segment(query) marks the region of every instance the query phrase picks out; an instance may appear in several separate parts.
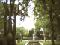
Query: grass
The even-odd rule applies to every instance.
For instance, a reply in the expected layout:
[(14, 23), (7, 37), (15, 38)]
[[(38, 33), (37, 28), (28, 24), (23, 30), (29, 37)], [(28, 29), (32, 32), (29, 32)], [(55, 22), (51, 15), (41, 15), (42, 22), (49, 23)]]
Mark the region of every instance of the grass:
[[(52, 42), (51, 41), (47, 41), (43, 44), (46, 45), (52, 45)], [(55, 45), (60, 45), (60, 41), (55, 41)]]
[(25, 40), (20, 41), (22, 40), (20, 40), (18, 41), (16, 41), (16, 45), (26, 45), (24, 44), (29, 41)]
[[(17, 42), (16, 45), (25, 45), (26, 42), (28, 42), (28, 40), (23, 40), (21, 41), (20, 39), (19, 41), (15, 41)], [(52, 45), (52, 44), (51, 40), (47, 40), (45, 43), (42, 39), (42, 41), (38, 41), (43, 43), (43, 45)], [(55, 45), (60, 45), (60, 41), (55, 41)]]
[(51, 45), (53, 43), (51, 41), (47, 41), (42, 44), (44, 45)]

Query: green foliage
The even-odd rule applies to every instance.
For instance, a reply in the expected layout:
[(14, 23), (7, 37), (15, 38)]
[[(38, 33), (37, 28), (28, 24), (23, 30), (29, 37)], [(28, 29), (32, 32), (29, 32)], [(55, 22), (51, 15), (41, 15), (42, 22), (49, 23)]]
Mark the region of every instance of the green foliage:
[[(48, 0), (41, 0), (39, 1), (39, 0), (35, 0), (34, 4), (35, 3), (35, 10), (34, 10), (34, 15), (35, 15), (35, 17), (37, 17), (36, 20), (35, 26), (37, 30), (40, 30), (41, 27), (46, 28), (44, 30), (46, 29), (47, 30), (47, 28), (49, 28), (50, 27), (49, 11), (48, 10), (50, 10), (48, 9), (49, 6), (48, 6)], [(37, 16), (38, 16), (38, 17)]]
[(27, 5), (26, 6), (27, 8), (29, 0), (23, 0), (23, 4)]
[(46, 10), (44, 10), (44, 5), (42, 0), (41, 1), (39, 0), (35, 0), (35, 8), (34, 13), (35, 11), (35, 16), (39, 16), (38, 17), (36, 21), (36, 25), (35, 23), (36, 28), (45, 27), (46, 29), (46, 26), (49, 22), (49, 15), (47, 13), (49, 12)]
[(35, 27), (39, 29), (40, 27), (47, 28), (49, 28), (47, 26), (49, 23), (49, 16), (47, 15), (43, 16), (39, 17), (41, 18), (37, 18), (35, 26), (37, 26)]
[[(47, 0), (42, 0), (38, 1), (40, 0), (35, 0), (35, 7), (34, 14), (36, 18), (36, 20), (35, 27), (36, 31), (40, 31), (41, 26), (42, 27), (44, 31), (44, 33), (46, 36), (50, 36), (48, 35), (51, 34), (51, 30), (50, 27), (51, 29), (50, 23), (49, 10), (49, 1)], [(40, 34), (41, 33), (37, 33), (38, 37)]]
[(18, 28), (16, 30), (16, 34), (18, 35), (22, 34), (24, 36), (28, 36), (28, 31), (23, 27)]
[(22, 36), (24, 34), (25, 30), (23, 27), (19, 27), (21, 28), (16, 28), (16, 34), (19, 35), (21, 34)]

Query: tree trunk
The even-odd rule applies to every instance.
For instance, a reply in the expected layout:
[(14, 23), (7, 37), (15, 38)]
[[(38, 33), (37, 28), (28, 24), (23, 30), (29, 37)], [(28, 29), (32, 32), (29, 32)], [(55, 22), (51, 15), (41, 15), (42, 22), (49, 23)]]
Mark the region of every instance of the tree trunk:
[(6, 1), (6, 3), (3, 3), (4, 9), (5, 10), (4, 13), (5, 14), (4, 17), (4, 42), (3, 40), (4, 45), (7, 45), (7, 15), (9, 15), (9, 11), (7, 5), (7, 0)]
[(49, 14), (50, 18), (51, 28), (52, 33), (51, 34), (52, 40), (51, 38), (52, 44), (53, 45), (55, 45), (54, 38), (54, 30), (53, 19), (53, 14), (52, 13), (54, 12), (53, 7), (54, 1), (52, 0), (50, 2), (50, 7)]
[[(44, 10), (43, 15), (46, 15), (46, 7), (47, 9), (46, 4), (46, 0), (42, 0), (43, 4), (43, 8)], [(44, 38), (44, 42), (46, 42), (45, 30), (43, 32)]]
[(12, 45), (16, 45), (16, 8), (14, 8), (14, 16), (13, 23), (14, 21), (13, 28), (13, 42), (14, 44)]
[[(9, 8), (10, 8), (10, 10), (8, 9), (8, 6), (7, 6), (7, 0), (6, 0), (6, 3), (3, 4), (4, 5), (4, 9), (5, 9), (5, 15), (4, 15), (4, 45), (16, 45), (16, 42), (15, 41), (16, 39), (15, 39), (15, 35), (16, 35), (16, 15), (15, 12), (13, 13), (13, 9), (14, 9), (14, 2), (15, 0), (10, 0), (10, 7)], [(12, 21), (11, 21), (11, 16), (13, 16), (14, 13), (14, 26), (13, 26), (13, 31), (12, 31)], [(7, 21), (7, 16), (8, 16), (8, 21)], [(13, 2), (11, 3), (11, 2)], [(16, 11), (16, 10), (15, 11)], [(7, 30), (8, 29), (8, 30)]]
[[(16, 11), (15, 9), (14, 6), (14, 1), (16, 0), (10, 0), (10, 10), (8, 24), (9, 22), (8, 29), (8, 35), (9, 33), (8, 37), (7, 41), (8, 41), (7, 45), (16, 45), (16, 41), (15, 37), (16, 33), (16, 13), (15, 15)], [(13, 20), (13, 24), (14, 23), (12, 28), (12, 21), (10, 20)], [(13, 15), (14, 19), (11, 18)], [(15, 10), (15, 12), (13, 11)], [(11, 2), (12, 2), (12, 3), (11, 4)], [(9, 35), (10, 35), (10, 36), (9, 37)], [(9, 41), (9, 39), (10, 39), (10, 40)]]

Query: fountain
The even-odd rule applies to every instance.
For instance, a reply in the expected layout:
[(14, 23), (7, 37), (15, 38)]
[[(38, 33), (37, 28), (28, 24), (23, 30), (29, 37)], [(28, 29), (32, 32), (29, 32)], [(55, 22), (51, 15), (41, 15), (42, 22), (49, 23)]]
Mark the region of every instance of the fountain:
[(36, 36), (35, 35), (35, 29), (33, 35), (33, 39), (34, 41)]
[[(42, 45), (40, 44), (39, 40), (35, 40), (36, 39), (36, 35), (35, 34), (36, 34), (36, 32), (34, 28), (34, 33), (33, 33), (33, 37), (32, 37), (33, 39), (28, 41), (28, 43), (25, 44), (25, 45)], [(28, 4), (29, 6), (28, 6), (28, 14), (30, 17), (31, 18), (31, 14), (33, 16), (34, 15), (34, 11), (33, 11), (34, 10), (34, 2), (32, 0), (30, 0), (29, 4)], [(33, 20), (35, 20), (33, 19)], [(32, 12), (33, 12), (33, 13)]]
[(33, 40), (35, 40), (35, 34), (33, 34)]

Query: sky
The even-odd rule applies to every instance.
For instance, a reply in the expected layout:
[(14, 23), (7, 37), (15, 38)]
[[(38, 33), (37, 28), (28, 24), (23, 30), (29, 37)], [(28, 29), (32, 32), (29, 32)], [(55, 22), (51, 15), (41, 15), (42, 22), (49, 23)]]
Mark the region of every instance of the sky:
[(36, 27), (34, 25), (34, 20), (33, 20), (29, 17), (25, 16), (27, 17), (23, 20), (25, 21), (20, 21), (20, 16), (15, 16), (17, 17), (16, 20), (16, 27), (26, 27), (24, 28), (29, 30)]
[[(0, 1), (2, 2), (6, 2), (6, 0), (2, 0)], [(7, 4), (10, 4), (10, 0), (7, 0), (8, 1)], [(18, 4), (18, 0), (16, 0), (15, 3), (16, 4)], [(22, 2), (24, 0), (19, 0), (19, 2)]]
[[(30, 16), (26, 16), (24, 20), (25, 21), (20, 21), (20, 16), (16, 16), (16, 27), (24, 27), (25, 29), (32, 30), (30, 29), (35, 28), (35, 27), (34, 23), (35, 25), (34, 17), (34, 10), (33, 12), (34, 8), (34, 4), (31, 0), (28, 4), (29, 5), (28, 8), (28, 15)], [(15, 3), (16, 4), (18, 4), (18, 1), (19, 0), (16, 0)], [(6, 3), (10, 4), (10, 0), (8, 0), (8, 2)], [(2, 0), (2, 2), (6, 2), (6, 0)], [(24, 0), (20, 0), (19, 2), (22, 2)]]
[(31, 0), (28, 5), (29, 5), (28, 8), (28, 16), (25, 17), (24, 21), (20, 21), (20, 16), (16, 16), (16, 26), (19, 27), (24, 27), (25, 29), (32, 30), (30, 29), (35, 28), (35, 27), (34, 23), (35, 25), (34, 14), (34, 10), (33, 12), (34, 8), (34, 4)]

